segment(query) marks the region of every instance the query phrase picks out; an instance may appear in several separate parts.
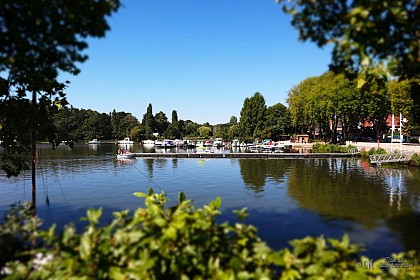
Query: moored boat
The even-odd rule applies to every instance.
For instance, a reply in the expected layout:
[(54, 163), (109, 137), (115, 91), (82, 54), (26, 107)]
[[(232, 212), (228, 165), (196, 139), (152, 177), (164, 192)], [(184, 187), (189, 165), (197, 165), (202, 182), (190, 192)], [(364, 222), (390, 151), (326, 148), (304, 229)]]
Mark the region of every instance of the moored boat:
[(222, 138), (216, 138), (215, 141), (214, 141), (212, 146), (215, 147), (223, 147), (224, 145), (223, 140), (222, 142)]
[(173, 140), (165, 139), (164, 138), (162, 145), (163, 148), (171, 148), (176, 147), (176, 145), (174, 141)]
[(96, 139), (92, 139), (92, 140), (87, 143), (89, 144), (101, 144), (100, 140), (99, 142), (98, 139), (94, 138)]
[(207, 141), (202, 145), (206, 147), (212, 146), (212, 142), (208, 140), (209, 141)]
[(134, 159), (136, 155), (134, 154), (136, 153), (132, 153), (128, 151), (122, 151), (118, 150), (117, 156), (116, 154), (117, 159)]
[(238, 139), (234, 139), (232, 142), (232, 147), (240, 147), (240, 144)]
[(135, 142), (129, 139), (131, 138), (127, 137), (125, 138), (123, 139), (125, 140), (120, 140), (119, 139), (118, 144), (132, 144)]
[(147, 140), (143, 140), (142, 143), (144, 145), (154, 145), (155, 143), (155, 141), (148, 139)]

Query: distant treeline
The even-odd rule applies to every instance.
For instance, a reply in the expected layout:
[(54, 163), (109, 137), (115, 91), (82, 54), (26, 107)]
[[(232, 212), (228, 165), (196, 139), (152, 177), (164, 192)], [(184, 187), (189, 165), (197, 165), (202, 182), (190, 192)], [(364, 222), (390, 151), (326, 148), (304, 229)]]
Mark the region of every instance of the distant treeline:
[(136, 141), (161, 137), (174, 139), (179, 138), (202, 138), (219, 137), (225, 139), (232, 139), (239, 138), (243, 140), (250, 140), (256, 138), (271, 138), (276, 139), (283, 135), (288, 134), (292, 131), (290, 114), (286, 106), (279, 103), (267, 108), (263, 96), (258, 92), (253, 97), (245, 99), (239, 123), (237, 117), (232, 116), (227, 123), (212, 125), (208, 123), (200, 124), (190, 120), (184, 120), (178, 119), (177, 110), (172, 110), (171, 122), (163, 111), (153, 114), (152, 103), (148, 106), (141, 122), (130, 113), (113, 111), (109, 113), (102, 113), (89, 109), (79, 109), (72, 106), (59, 109), (54, 113), (53, 122), (55, 138), (59, 140), (72, 140), (78, 142), (96, 138), (103, 140), (121, 139), (125, 137), (129, 137)]
[[(287, 102), (289, 107), (279, 103), (267, 107), (264, 97), (258, 92), (244, 100), (239, 119), (233, 115), (227, 123), (212, 125), (208, 123), (200, 124), (190, 120), (180, 120), (176, 110), (172, 111), (170, 121), (164, 112), (153, 113), (152, 103), (148, 105), (141, 121), (130, 113), (122, 112), (101, 113), (91, 110), (63, 107), (54, 111), (53, 123), (55, 138), (59, 140), (70, 140), (79, 141), (96, 138), (103, 140), (121, 139), (127, 136), (136, 141), (145, 139), (164, 138), (176, 139), (187, 138), (207, 138), (214, 137), (233, 140), (238, 139), (248, 141), (252, 141), (257, 138), (261, 139), (270, 138), (274, 140), (279, 140), (285, 135), (300, 134), (309, 134), (310, 138), (336, 141), (339, 129), (342, 133), (342, 139), (349, 140), (352, 136), (367, 132), (374, 137), (380, 137), (389, 131), (387, 120), (392, 113), (397, 115), (401, 112), (406, 121), (403, 124), (403, 132), (408, 133), (417, 133), (420, 116), (420, 109), (414, 106), (410, 96), (412, 91), (417, 89), (418, 78), (401, 82), (376, 80), (370, 82), (369, 94), (359, 89), (357, 85), (361, 81), (356, 76), (350, 77), (344, 75), (328, 72), (320, 76), (308, 78), (292, 88), (288, 94)], [(371, 126), (363, 127), (370, 122)]]

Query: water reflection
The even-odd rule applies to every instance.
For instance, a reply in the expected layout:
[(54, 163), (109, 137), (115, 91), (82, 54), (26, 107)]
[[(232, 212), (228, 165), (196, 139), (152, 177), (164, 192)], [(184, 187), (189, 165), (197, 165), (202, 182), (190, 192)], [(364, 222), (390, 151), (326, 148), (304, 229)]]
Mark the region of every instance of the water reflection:
[(134, 146), (134, 144), (117, 144), (118, 148), (119, 149), (121, 150), (133, 152)]
[(301, 207), (315, 211), (327, 217), (332, 218), (346, 219), (356, 221), (367, 228), (374, 228), (384, 219), (410, 213), (415, 210), (419, 197), (414, 197), (405, 191), (405, 185), (402, 178), (402, 170), (391, 170), (385, 171), (380, 169), (372, 173), (370, 169), (368, 173), (359, 167), (358, 162), (346, 159), (315, 159), (303, 161), (293, 161), (294, 165), (289, 177), (288, 194), (298, 202)]
[(289, 165), (289, 161), (287, 160), (265, 159), (267, 160), (253, 159), (239, 159), (240, 172), (243, 180), (247, 188), (252, 190), (258, 193), (264, 191), (264, 187), (268, 178), (269, 178), (275, 182), (280, 182), (285, 179), (285, 174), (288, 169)]

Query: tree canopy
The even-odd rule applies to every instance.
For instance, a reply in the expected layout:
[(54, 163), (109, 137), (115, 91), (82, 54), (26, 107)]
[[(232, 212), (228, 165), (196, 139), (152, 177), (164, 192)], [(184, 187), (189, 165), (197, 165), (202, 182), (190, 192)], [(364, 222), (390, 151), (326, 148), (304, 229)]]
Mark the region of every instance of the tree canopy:
[(265, 120), (267, 107), (265, 101), (264, 97), (257, 91), (251, 98), (246, 98), (240, 113), (240, 123), (239, 123), (242, 135), (242, 136), (246, 136), (259, 137), (265, 126)]
[(57, 79), (61, 71), (76, 75), (81, 72), (76, 63), (83, 63), (88, 57), (83, 52), (88, 46), (86, 41), (87, 37), (103, 37), (109, 28), (106, 18), (119, 8), (119, 0), (102, 0), (74, 1), (58, 0), (54, 1), (36, 0), (2, 0), (0, 5), (0, 138), (4, 143), (5, 150), (3, 154), (2, 169), (6, 171), (8, 175), (16, 175), (23, 169), (27, 167), (24, 160), (16, 155), (31, 148), (29, 139), (34, 138), (35, 130), (39, 132), (43, 131), (52, 132), (47, 127), (52, 125), (51, 113), (55, 110), (53, 107), (59, 108), (66, 103), (64, 90), (69, 82)]
[(351, 69), (357, 71), (368, 70), (376, 65), (386, 65), (388, 69), (393, 75), (406, 78), (417, 76), (420, 72), (420, 42), (419, 38), (420, 22), (420, 6), (418, 0), (385, 1), (379, 0), (369, 1), (349, 0), (295, 0), (289, 1), (277, 0), (282, 6), (284, 10), (292, 16), (292, 25), (299, 30), (300, 39), (304, 41), (309, 40), (315, 42), (320, 48), (328, 44), (333, 44), (331, 68), (336, 70)]

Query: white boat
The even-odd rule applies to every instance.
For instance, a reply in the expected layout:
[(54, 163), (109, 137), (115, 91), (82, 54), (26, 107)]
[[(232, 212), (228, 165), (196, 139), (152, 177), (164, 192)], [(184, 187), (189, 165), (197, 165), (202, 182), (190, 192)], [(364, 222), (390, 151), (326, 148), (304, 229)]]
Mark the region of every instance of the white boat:
[(119, 153), (115, 156), (117, 156), (117, 159), (133, 159), (135, 158), (135, 154), (130, 152), (122, 152), (120, 153)]
[(154, 145), (156, 146), (154, 147), (160, 148), (158, 147), (162, 147), (163, 143), (163, 141), (161, 140), (155, 140)]
[(144, 145), (154, 145), (155, 143), (155, 141), (149, 139), (147, 140), (143, 140), (142, 143)]
[(232, 142), (232, 147), (239, 147), (240, 145), (239, 140), (238, 139), (234, 139)]
[(222, 138), (216, 138), (214, 142), (213, 143), (213, 147), (222, 147), (224, 146), (224, 142), (223, 144)]
[(125, 140), (120, 140), (119, 139), (118, 144), (132, 144), (135, 142), (129, 139), (131, 138), (127, 137), (125, 138), (123, 139)]
[(181, 147), (185, 145), (186, 145), (186, 141), (184, 140), (176, 139), (172, 142), (178, 147)]
[(173, 140), (165, 139), (164, 138), (162, 145), (163, 148), (171, 148), (176, 147), (176, 145), (174, 141)]
[(206, 147), (211, 147), (212, 146), (212, 142), (208, 140), (209, 141), (206, 141), (203, 145)]
[(98, 139), (94, 139), (90, 141), (89, 140), (88, 144), (101, 144), (100, 140), (99, 142)]
[(195, 146), (198, 147), (204, 147), (204, 145), (202, 141), (197, 141), (199, 142), (196, 142)]

